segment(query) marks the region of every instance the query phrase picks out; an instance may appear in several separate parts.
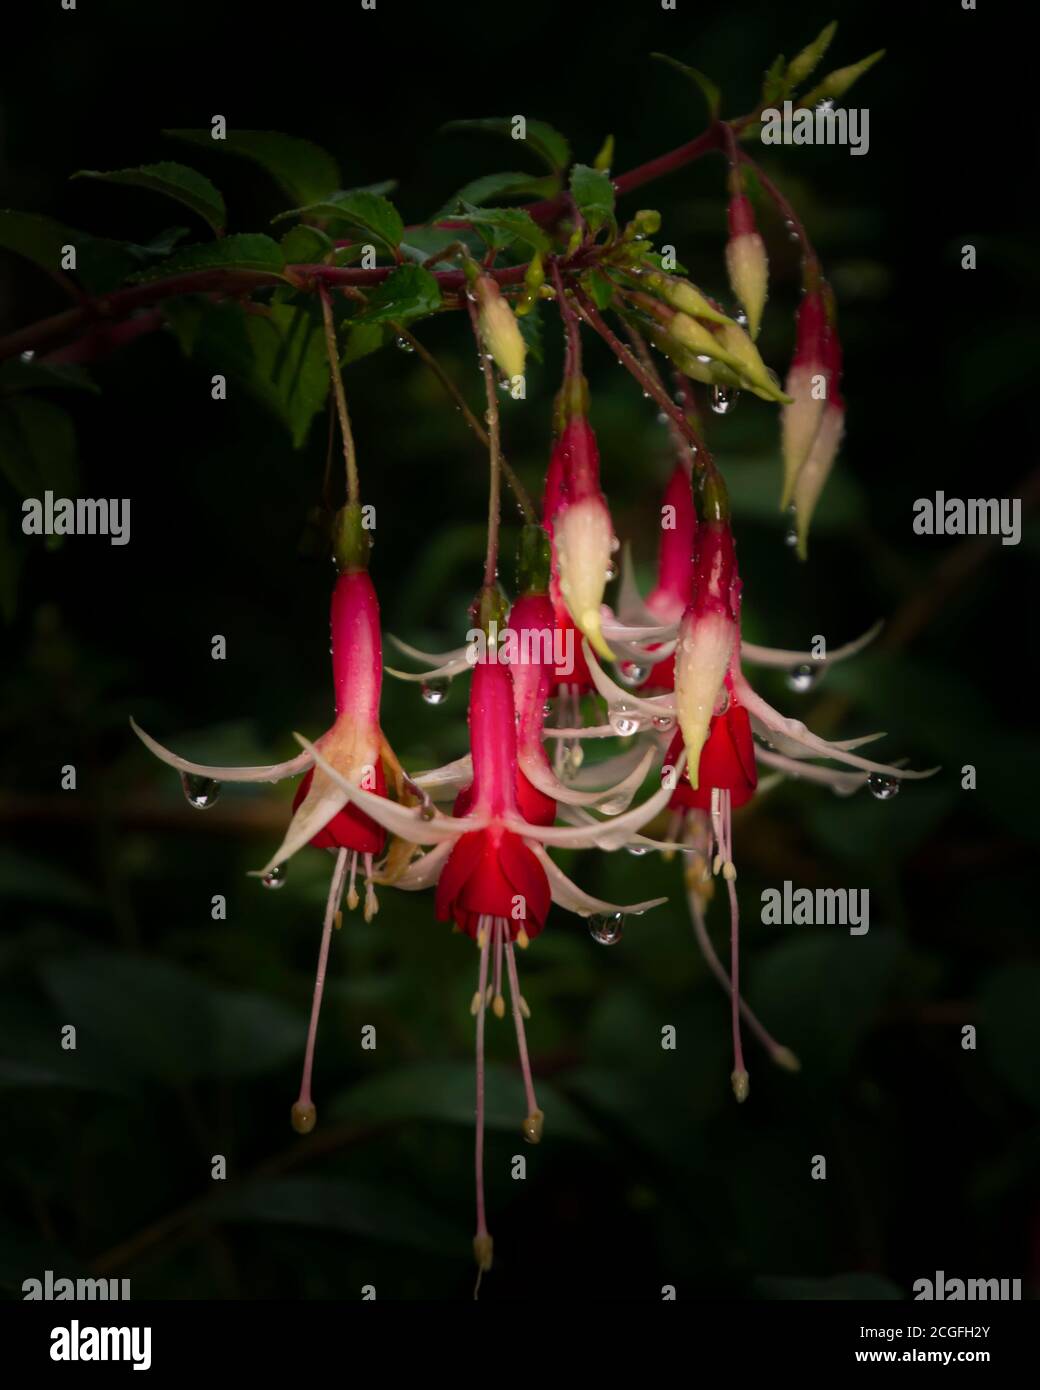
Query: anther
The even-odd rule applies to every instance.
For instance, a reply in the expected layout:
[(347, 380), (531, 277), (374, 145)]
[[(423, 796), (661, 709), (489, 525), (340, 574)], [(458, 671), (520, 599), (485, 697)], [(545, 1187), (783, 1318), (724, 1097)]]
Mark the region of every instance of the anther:
[(527, 949), (530, 943), (530, 939), (525, 929), (521, 927), (518, 932), (516, 938), (516, 944), (522, 949)]
[(749, 1074), (745, 1071), (735, 1071), (732, 1073), (731, 1080), (735, 1097), (738, 1102), (743, 1102), (748, 1098), (749, 1092)]
[(494, 995), (493, 1006), (493, 1010), (496, 1017), (500, 1019), (504, 1018), (506, 1011), (506, 1007), (504, 997), (500, 994)]
[(314, 1128), (316, 1123), (316, 1107), (312, 1104), (298, 1101), (292, 1106), (291, 1115), (292, 1128), (299, 1134), (309, 1134)]
[(543, 1135), (544, 1121), (544, 1114), (540, 1109), (536, 1109), (525, 1118), (522, 1127), (523, 1138), (530, 1144), (539, 1144)]

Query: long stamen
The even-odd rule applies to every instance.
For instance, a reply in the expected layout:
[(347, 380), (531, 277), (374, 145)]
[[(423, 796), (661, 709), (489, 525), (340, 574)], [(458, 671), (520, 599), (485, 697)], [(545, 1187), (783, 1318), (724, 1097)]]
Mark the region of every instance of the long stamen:
[[(511, 996), (512, 1009), (517, 1038), (518, 1050), (525, 1090), (528, 1113), (522, 1127), (524, 1138), (530, 1143), (535, 1144), (541, 1141), (545, 1116), (537, 1103), (531, 1071), (523, 1018), (523, 1001), (520, 993), (515, 954), (512, 942), (507, 940), (505, 946)], [(503, 934), (509, 929), (503, 920), (502, 926)]]
[(485, 999), (488, 970), (490, 937), (487, 929), (491, 919), (482, 916), (479, 921), (480, 951), (479, 984), (474, 999), (477, 1003), (476, 1014), (476, 1111), (475, 1168), (477, 1228), (473, 1243), (474, 1257), (478, 1267), (478, 1274), (474, 1292), (474, 1300), (478, 1297), (482, 1274), (492, 1267), (493, 1244), (487, 1228), (486, 1219), (484, 1181), (485, 1070), (485, 1022), (486, 1014)]
[(720, 850), (724, 861), (723, 874), (727, 887), (730, 905), (731, 935), (730, 984), (734, 1063), (732, 1078), (734, 1093), (739, 1103), (747, 1099), (749, 1089), (749, 1079), (743, 1056), (740, 1021), (739, 962), (739, 908), (735, 884), (736, 875), (731, 856), (731, 797), (728, 789), (720, 792), (722, 831)]
[[(691, 921), (696, 940), (707, 964), (728, 996), (731, 992), (731, 980), (717, 954), (708, 934), (701, 896), (695, 887), (691, 887), (688, 893)], [(772, 1060), (778, 1065), (792, 1071), (800, 1070), (800, 1064), (795, 1054), (787, 1047), (777, 1042), (763, 1025), (742, 997), (738, 995), (739, 1007), (745, 1022), (769, 1053)]]
[(292, 1126), (298, 1133), (310, 1133), (316, 1122), (316, 1109), (312, 1101), (311, 1088), (317, 1029), (321, 1007), (332, 931), (343, 890), (347, 859), (347, 849), (339, 849), (337, 856), (326, 908), (318, 961), (299, 1097), (291, 1109)]
[(373, 871), (373, 855), (365, 852), (364, 856), (365, 872), (365, 896), (364, 919), (367, 923), (379, 912), (379, 905), (372, 879)]

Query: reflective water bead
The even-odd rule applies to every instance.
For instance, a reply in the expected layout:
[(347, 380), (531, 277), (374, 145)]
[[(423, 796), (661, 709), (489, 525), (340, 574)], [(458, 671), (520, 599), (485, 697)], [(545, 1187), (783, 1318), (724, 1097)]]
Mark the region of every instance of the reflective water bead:
[(675, 723), (674, 716), (663, 714), (661, 715), (655, 715), (652, 720), (653, 728), (659, 732), (670, 732), (674, 727)]
[(602, 945), (612, 945), (617, 943), (622, 936), (624, 924), (624, 916), (620, 912), (608, 915), (589, 916), (588, 927), (593, 940)]
[(621, 737), (628, 737), (636, 733), (640, 727), (640, 721), (638, 716), (624, 706), (616, 706), (609, 711), (609, 722), (615, 733)]
[(624, 661), (618, 665), (618, 675), (621, 682), (626, 685), (634, 688), (643, 683), (649, 674), (649, 668), (638, 664), (633, 661)]
[(786, 681), (789, 688), (798, 693), (807, 693), (815, 684), (819, 674), (819, 668), (811, 663), (800, 663), (790, 668), (787, 674)]
[(404, 353), (413, 353), (415, 350), (414, 345), (406, 338), (402, 336), (398, 336), (395, 340), (395, 346)]
[(269, 889), (276, 890), (284, 886), (287, 876), (285, 865), (278, 865), (266, 874), (262, 876), (261, 882), (264, 887)]
[(215, 780), (197, 774), (181, 773), (181, 781), (185, 796), (189, 804), (196, 809), (207, 809), (213, 805), (218, 798), (221, 790), (221, 784)]
[(900, 779), (889, 774), (871, 773), (867, 780), (867, 786), (872, 796), (879, 800), (889, 800), (897, 796), (900, 790)]
[(739, 393), (735, 390), (726, 386), (714, 385), (712, 389), (710, 403), (713, 412), (720, 415), (724, 415), (728, 413), (735, 407)]
[(450, 681), (446, 678), (433, 678), (421, 684), (421, 695), (425, 703), (434, 706), (440, 705), (446, 698)]

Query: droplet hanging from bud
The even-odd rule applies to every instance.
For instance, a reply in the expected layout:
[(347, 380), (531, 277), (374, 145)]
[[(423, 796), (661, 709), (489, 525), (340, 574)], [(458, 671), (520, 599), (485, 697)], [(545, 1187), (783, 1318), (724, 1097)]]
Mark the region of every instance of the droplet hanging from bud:
[(590, 934), (593, 940), (602, 945), (614, 945), (620, 940), (623, 933), (624, 923), (624, 916), (621, 912), (615, 914), (590, 916), (587, 921)]
[(261, 882), (264, 887), (269, 889), (276, 890), (283, 887), (287, 877), (286, 869), (284, 865), (277, 865), (261, 877)]
[(882, 801), (891, 800), (899, 794), (900, 788), (900, 779), (889, 774), (879, 773), (871, 773), (867, 780), (868, 789), (874, 798)]
[(791, 668), (787, 674), (786, 681), (788, 688), (797, 693), (806, 693), (812, 689), (818, 678), (820, 668), (810, 663), (799, 663)]
[(449, 679), (442, 677), (436, 677), (421, 683), (421, 695), (424, 702), (432, 706), (437, 706), (443, 703), (446, 699), (449, 687)]

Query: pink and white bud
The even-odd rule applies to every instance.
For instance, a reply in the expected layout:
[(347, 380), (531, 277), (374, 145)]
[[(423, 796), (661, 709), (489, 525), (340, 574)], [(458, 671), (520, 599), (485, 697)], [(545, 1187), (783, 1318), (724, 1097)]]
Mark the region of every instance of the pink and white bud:
[(825, 341), (824, 350), (828, 384), (828, 395), (820, 424), (808, 454), (795, 479), (792, 497), (794, 501), (798, 556), (802, 559), (806, 557), (808, 533), (813, 512), (832, 469), (844, 433), (845, 403), (840, 390), (842, 359), (841, 347), (836, 332), (830, 331)]
[(827, 330), (827, 316), (822, 294), (815, 289), (805, 295), (798, 310), (796, 348), (785, 386), (786, 393), (793, 401), (782, 410), (782, 445), (784, 474), (781, 507), (786, 508), (792, 500), (795, 479), (809, 453), (821, 421), (826, 402), (827, 374), (824, 356), (824, 340)]
[(573, 621), (587, 638), (597, 654), (609, 660), (614, 658), (601, 632), (601, 607), (614, 547), (613, 525), (602, 496), (589, 496), (567, 506), (557, 517), (554, 529), (554, 542), (559, 571), (560, 590)]
[(492, 277), (483, 274), (477, 277), (473, 287), (478, 306), (478, 324), (482, 339), (500, 371), (509, 378), (523, 375), (526, 355), (526, 345), (512, 309), (501, 293), (497, 284)]
[(725, 680), (739, 645), (739, 581), (732, 535), (728, 521), (713, 521), (698, 527), (694, 596), (681, 621), (675, 658), (675, 689), (677, 718), (687, 753), (690, 787), (697, 789), (701, 754), (722, 694)]
[(768, 260), (763, 240), (756, 227), (752, 206), (746, 195), (737, 193), (729, 202), (728, 215), (730, 237), (726, 249), (726, 261), (730, 284), (736, 297), (742, 305), (747, 316), (749, 333), (753, 340), (757, 337), (768, 290)]

